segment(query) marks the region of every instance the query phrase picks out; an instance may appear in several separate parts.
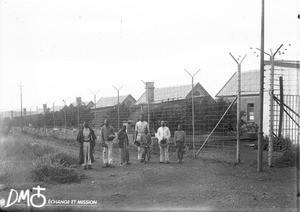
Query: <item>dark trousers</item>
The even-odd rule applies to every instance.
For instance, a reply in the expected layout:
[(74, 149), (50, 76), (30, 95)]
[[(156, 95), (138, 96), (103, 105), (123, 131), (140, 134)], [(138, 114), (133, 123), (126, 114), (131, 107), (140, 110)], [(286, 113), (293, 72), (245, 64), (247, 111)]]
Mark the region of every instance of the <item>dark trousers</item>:
[(150, 147), (142, 147), (142, 158), (145, 162), (147, 158), (147, 161), (149, 161), (150, 157)]
[(176, 141), (177, 151), (177, 156), (179, 160), (182, 160), (183, 158), (184, 146), (184, 142), (182, 141)]
[(124, 163), (129, 163), (129, 151), (127, 146), (122, 147), (124, 148), (119, 148), (121, 160), (122, 165)]

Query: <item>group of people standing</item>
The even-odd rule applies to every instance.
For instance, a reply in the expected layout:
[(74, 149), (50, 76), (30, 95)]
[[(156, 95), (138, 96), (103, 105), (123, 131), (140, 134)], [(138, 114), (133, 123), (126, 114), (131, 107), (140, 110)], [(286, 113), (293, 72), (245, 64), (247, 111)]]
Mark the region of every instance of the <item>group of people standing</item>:
[[(152, 144), (150, 131), (148, 122), (144, 120), (144, 115), (141, 114), (138, 121), (135, 126), (134, 143), (137, 147), (138, 151), (138, 159), (140, 163), (145, 163), (150, 162), (151, 156), (151, 148)], [(94, 161), (93, 154), (96, 142), (96, 136), (93, 130), (92, 130), (85, 121), (83, 127), (78, 133), (77, 140), (79, 143), (80, 148), (79, 155), (79, 164), (82, 164), (83, 169), (92, 169), (91, 165)], [(100, 130), (100, 134), (99, 139), (103, 150), (102, 154), (103, 168), (114, 167), (113, 162), (113, 141), (116, 136), (113, 127), (110, 126), (108, 120), (105, 118), (103, 127)], [(171, 133), (168, 127), (166, 126), (165, 121), (161, 121), (161, 125), (158, 129), (156, 134), (160, 151), (160, 156), (159, 163), (164, 163), (169, 164), (169, 150)], [(126, 131), (126, 126), (122, 126), (122, 127), (117, 134), (120, 156), (120, 166), (130, 165), (129, 158), (129, 140)], [(177, 149), (178, 164), (183, 161), (183, 153), (186, 146), (186, 133), (182, 129), (181, 125), (178, 125), (178, 129), (174, 135), (174, 143)]]

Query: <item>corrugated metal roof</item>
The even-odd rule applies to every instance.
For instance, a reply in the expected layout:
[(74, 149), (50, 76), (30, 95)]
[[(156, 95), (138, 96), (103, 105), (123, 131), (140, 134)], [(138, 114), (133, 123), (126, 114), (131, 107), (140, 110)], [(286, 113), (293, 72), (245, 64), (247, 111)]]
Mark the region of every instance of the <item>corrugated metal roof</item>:
[[(98, 101), (96, 105), (97, 108), (106, 107), (117, 105), (118, 101), (118, 97), (116, 96), (112, 97), (101, 97)], [(119, 96), (119, 101), (121, 105), (122, 103), (129, 95), (125, 95), (123, 96)]]
[[(184, 85), (180, 86), (176, 86), (159, 88), (155, 88), (154, 91), (154, 102), (170, 101), (174, 100), (185, 99), (192, 89), (192, 86), (190, 85)], [(142, 96), (137, 100), (136, 104), (140, 104), (147, 103), (146, 96), (146, 92), (144, 92)], [(205, 96), (209, 95), (205, 89), (199, 84), (201, 83), (197, 83), (194, 87), (194, 88), (199, 86), (200, 94), (201, 95)]]
[[(258, 94), (259, 92), (260, 79), (259, 70), (250, 70), (252, 71), (242, 72), (241, 75), (241, 94), (244, 95), (254, 94)], [(221, 97), (232, 96), (237, 94), (237, 71), (227, 82), (223, 87), (216, 95), (216, 97)]]
[[(296, 61), (282, 60), (275, 60), (274, 63), (275, 66), (290, 68), (295, 68), (300, 69), (300, 61)], [(271, 65), (271, 61), (265, 61), (265, 63), (263, 64), (267, 65)]]
[[(299, 95), (299, 88), (298, 84), (300, 79), (299, 78), (299, 67), (300, 61), (277, 61), (276, 59), (275, 63), (275, 78), (283, 75), (284, 81), (284, 93), (292, 95)], [(241, 95), (248, 95), (259, 94), (260, 84), (260, 70), (252, 70), (241, 73)], [(237, 94), (237, 73), (234, 74), (223, 87), (216, 95), (216, 97), (226, 97), (233, 96)], [(264, 89), (267, 90), (269, 89), (270, 61), (265, 61), (265, 70)]]

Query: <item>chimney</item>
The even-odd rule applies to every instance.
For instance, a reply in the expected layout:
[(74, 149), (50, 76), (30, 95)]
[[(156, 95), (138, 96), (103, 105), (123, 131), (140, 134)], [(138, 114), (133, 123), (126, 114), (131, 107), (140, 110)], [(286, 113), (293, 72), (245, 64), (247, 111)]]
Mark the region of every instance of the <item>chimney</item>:
[(150, 103), (154, 102), (154, 82), (146, 82), (146, 101)]
[(46, 113), (47, 111), (47, 104), (43, 104), (43, 112)]
[(77, 106), (81, 106), (82, 103), (81, 98), (82, 97), (76, 97), (76, 104)]

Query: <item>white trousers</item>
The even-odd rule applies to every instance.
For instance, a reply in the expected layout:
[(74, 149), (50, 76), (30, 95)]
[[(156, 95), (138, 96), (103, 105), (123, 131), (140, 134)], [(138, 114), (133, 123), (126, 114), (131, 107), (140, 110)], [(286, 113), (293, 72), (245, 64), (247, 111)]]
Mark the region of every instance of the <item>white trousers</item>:
[(84, 161), (82, 165), (83, 166), (91, 165), (90, 149), (90, 142), (83, 142), (83, 153)]
[(141, 147), (139, 145), (138, 147), (138, 160), (141, 160), (142, 158), (142, 154), (143, 152)]
[(160, 152), (160, 162), (169, 162), (169, 145), (168, 145), (164, 147), (161, 147), (159, 144)]
[(108, 148), (103, 148), (103, 155), (102, 153), (103, 164), (113, 164), (113, 142), (111, 141), (105, 141), (106, 144)]

